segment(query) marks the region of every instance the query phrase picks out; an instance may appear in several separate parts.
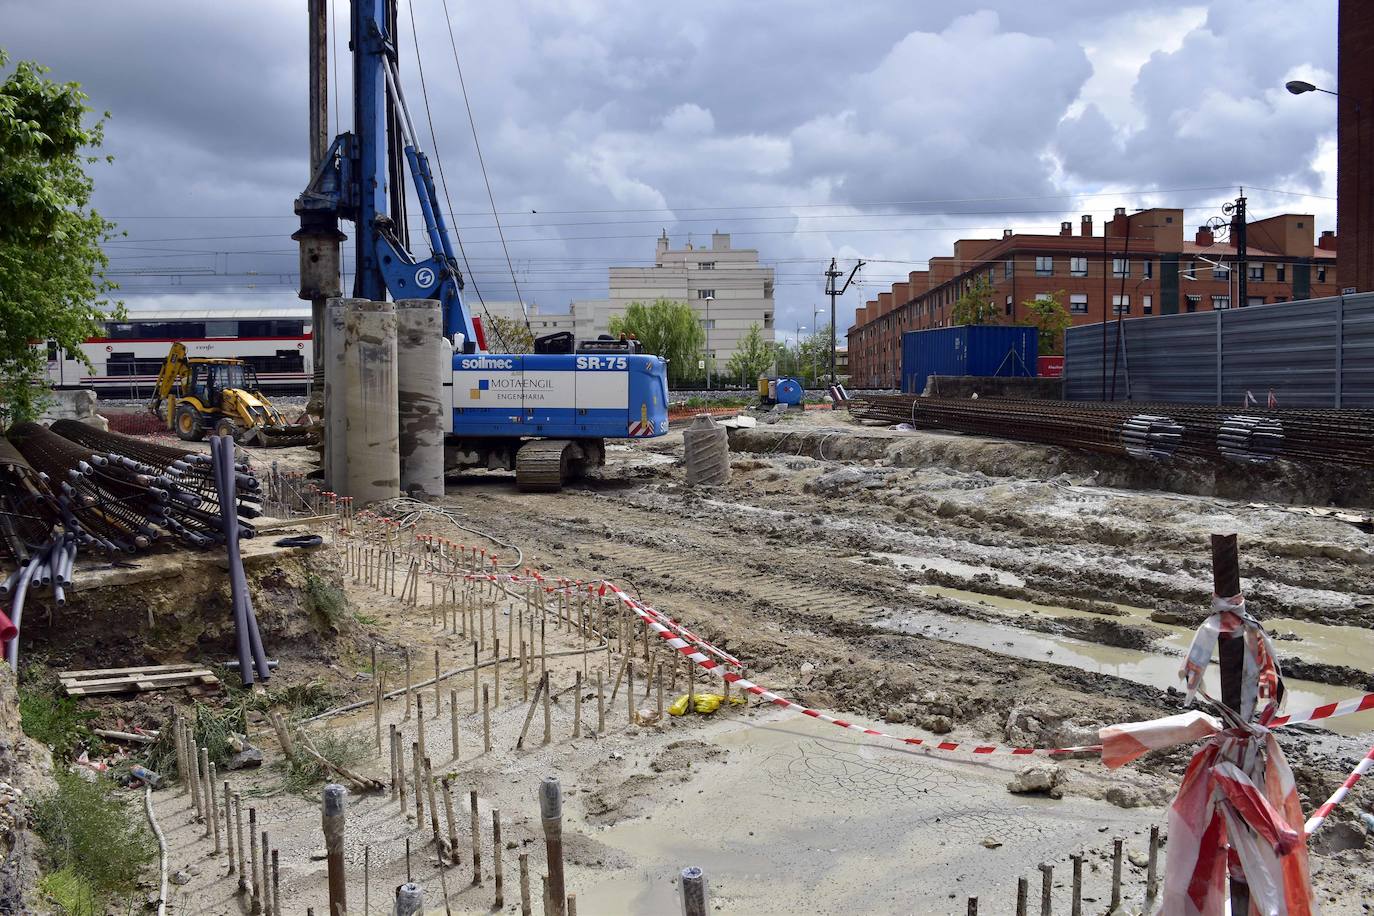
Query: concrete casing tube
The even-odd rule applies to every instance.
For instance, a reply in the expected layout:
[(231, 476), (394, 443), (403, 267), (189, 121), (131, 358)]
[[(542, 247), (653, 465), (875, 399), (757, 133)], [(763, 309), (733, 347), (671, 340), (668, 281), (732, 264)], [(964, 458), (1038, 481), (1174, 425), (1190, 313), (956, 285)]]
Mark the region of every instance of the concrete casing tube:
[(442, 369), (445, 363), (444, 354), (452, 352), (443, 335), (443, 320), (440, 301), (431, 299), (403, 299), (396, 302), (398, 349), (405, 358), (398, 360), (400, 485), (402, 492), (420, 499), (436, 499), (444, 494), (444, 421), (441, 395), (444, 391)]
[(324, 405), (322, 418), (323, 440), (322, 458), (325, 488), (342, 494), (347, 484), (347, 450), (346, 443), (347, 409), (344, 383), (345, 315), (350, 303), (368, 302), (362, 299), (332, 298), (326, 302), (323, 325), (314, 332), (320, 334), (324, 383)]
[(400, 484), (396, 310), (391, 302), (349, 299), (345, 313), (343, 371), (347, 465), (343, 494), (354, 498), (359, 506), (397, 497)]

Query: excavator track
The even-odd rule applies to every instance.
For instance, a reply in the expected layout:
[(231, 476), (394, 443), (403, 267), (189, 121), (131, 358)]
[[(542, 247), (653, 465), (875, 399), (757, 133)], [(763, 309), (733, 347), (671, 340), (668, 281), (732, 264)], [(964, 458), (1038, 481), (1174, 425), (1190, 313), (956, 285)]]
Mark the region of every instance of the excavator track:
[(530, 440), (521, 446), (516, 455), (516, 476), (517, 488), (523, 492), (557, 492), (575, 469), (574, 465), (583, 457), (581, 448), (574, 441), (561, 439)]

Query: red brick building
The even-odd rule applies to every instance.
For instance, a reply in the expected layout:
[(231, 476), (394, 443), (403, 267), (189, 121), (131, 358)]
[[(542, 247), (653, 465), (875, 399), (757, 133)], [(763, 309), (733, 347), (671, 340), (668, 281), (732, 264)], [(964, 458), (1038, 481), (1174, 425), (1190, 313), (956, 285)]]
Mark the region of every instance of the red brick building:
[(1369, 54), (1374, 38), (1374, 5), (1364, 0), (1340, 0), (1338, 18), (1337, 99), (1311, 99), (1314, 104), (1329, 101), (1335, 102), (1337, 114), (1337, 228), (1349, 244), (1346, 255), (1344, 286), (1361, 292), (1374, 290), (1374, 166), (1369, 162), (1374, 153), (1374, 55)]
[(1182, 209), (1156, 208), (1129, 214), (1119, 207), (1100, 235), (1094, 234), (1092, 216), (1083, 216), (1077, 234), (1071, 222), (1062, 223), (1059, 235), (1017, 234), (1007, 229), (1001, 239), (968, 239), (956, 241), (953, 256), (930, 258), (928, 270), (910, 272), (907, 283), (898, 283), (858, 310), (848, 334), (850, 387), (898, 387), (900, 378), (901, 336), (905, 331), (948, 326), (956, 300), (981, 276), (992, 288), (1001, 324), (1027, 324), (1026, 300), (1056, 295), (1078, 325), (1107, 319), (1231, 308), (1239, 270), (1247, 270), (1249, 301), (1244, 306), (1337, 295), (1336, 234), (1327, 230), (1316, 240), (1312, 215), (1286, 214), (1248, 223), (1247, 262), (1239, 265), (1233, 245), (1220, 243), (1203, 227), (1185, 240)]

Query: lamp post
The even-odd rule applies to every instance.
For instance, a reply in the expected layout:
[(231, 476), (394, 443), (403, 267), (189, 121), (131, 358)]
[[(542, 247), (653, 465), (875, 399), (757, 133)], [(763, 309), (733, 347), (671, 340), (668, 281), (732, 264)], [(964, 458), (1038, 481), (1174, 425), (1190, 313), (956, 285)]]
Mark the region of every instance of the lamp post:
[[(1355, 122), (1352, 126), (1355, 139), (1353, 160), (1355, 164), (1354, 192), (1349, 194), (1353, 209), (1354, 226), (1358, 227), (1362, 225), (1363, 210), (1368, 194), (1365, 190), (1362, 172), (1363, 166), (1362, 140), (1367, 127), (1363, 120), (1359, 97), (1351, 94), (1343, 94), (1316, 86), (1309, 82), (1301, 80), (1290, 80), (1285, 85), (1286, 90), (1295, 96), (1311, 92), (1319, 92), (1349, 103), (1353, 107)], [(1342, 277), (1346, 276), (1345, 271), (1352, 269), (1358, 278), (1361, 272), (1355, 263), (1346, 264), (1342, 262)], [(1337, 221), (1340, 222), (1342, 206), (1341, 201), (1345, 196), (1338, 183)], [(1350, 249), (1355, 252), (1355, 261), (1362, 261), (1362, 253), (1358, 245), (1350, 245)], [(1338, 118), (1338, 148), (1342, 145)]]
[(801, 357), (801, 339), (800, 332), (807, 329), (807, 326), (803, 326), (798, 323), (796, 333), (794, 338), (796, 347), (796, 372), (800, 375), (802, 370)]
[(711, 333), (712, 325), (710, 317), (710, 306), (715, 296), (709, 294), (705, 297), (706, 309), (706, 316), (704, 324), (706, 351), (706, 370), (707, 374), (706, 379), (708, 391), (712, 388), (712, 378), (713, 356), (711, 348)]
[[(817, 355), (813, 345), (812, 362), (812, 386), (816, 385), (818, 378)], [(819, 325), (815, 322), (821, 310), (813, 303), (813, 322), (812, 329), (814, 334), (819, 331)]]

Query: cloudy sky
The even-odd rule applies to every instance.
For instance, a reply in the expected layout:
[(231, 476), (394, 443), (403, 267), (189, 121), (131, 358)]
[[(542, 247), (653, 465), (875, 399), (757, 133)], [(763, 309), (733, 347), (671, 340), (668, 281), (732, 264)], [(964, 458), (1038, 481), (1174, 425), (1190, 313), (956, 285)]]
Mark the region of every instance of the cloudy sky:
[[(1209, 4), (1082, 0), (917, 3), (903, 0), (646, 3), (641, 0), (449, 0), (453, 45), (441, 0), (400, 0), (403, 80), (423, 144), (438, 155), (477, 288), (490, 300), (522, 297), (546, 312), (564, 311), (571, 300), (605, 296), (607, 265), (652, 263), (654, 238), (665, 228), (676, 244), (723, 230), (776, 266), (779, 328), (811, 325), (829, 256), (870, 261), (842, 308), (839, 326), (847, 328), (854, 308), (965, 236), (998, 236), (1004, 227), (1053, 232), (1061, 219), (1152, 205), (1186, 207), (1188, 221), (1201, 223), (1244, 183), (1255, 214), (1314, 212), (1319, 228), (1334, 228), (1334, 99), (1283, 91), (1288, 78), (1335, 86), (1336, 0), (1233, 0)], [(97, 170), (97, 205), (128, 234), (108, 250), (127, 305), (294, 304), (293, 200), (307, 178), (305, 7), (303, 0), (237, 0), (231, 3), (0, 0), (0, 46), (85, 86), (96, 109), (110, 111), (106, 150), (116, 161)], [(511, 261), (507, 266), (478, 163), (457, 74), (455, 43)], [(346, 27), (335, 40), (345, 89), (330, 111), (350, 124)]]

